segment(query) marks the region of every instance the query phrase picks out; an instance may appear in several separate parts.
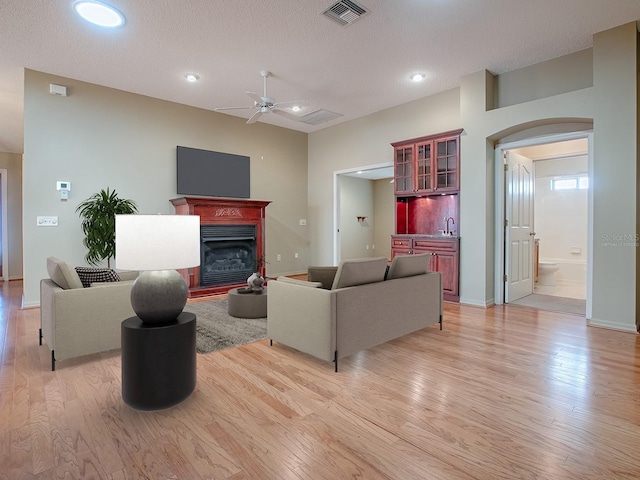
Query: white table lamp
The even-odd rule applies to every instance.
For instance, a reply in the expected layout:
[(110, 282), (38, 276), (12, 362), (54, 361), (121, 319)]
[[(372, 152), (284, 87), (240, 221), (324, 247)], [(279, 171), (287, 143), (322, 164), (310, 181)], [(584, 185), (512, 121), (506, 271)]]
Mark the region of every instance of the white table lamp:
[(144, 324), (160, 324), (174, 321), (182, 311), (186, 303), (188, 292), (184, 279), (176, 270), (200, 265), (200, 217), (192, 215), (132, 215), (116, 215), (115, 227), (116, 233), (116, 267), (121, 269), (142, 271), (132, 286), (131, 301), (133, 309)]

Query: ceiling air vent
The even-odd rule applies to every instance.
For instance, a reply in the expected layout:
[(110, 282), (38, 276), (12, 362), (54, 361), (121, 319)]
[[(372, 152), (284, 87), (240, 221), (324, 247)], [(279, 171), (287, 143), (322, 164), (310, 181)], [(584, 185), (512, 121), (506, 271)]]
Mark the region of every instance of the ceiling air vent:
[(320, 109), (300, 117), (300, 121), (312, 125), (317, 125), (333, 120), (344, 115), (337, 113), (328, 110)]
[(344, 26), (350, 25), (360, 18), (368, 13), (363, 7), (350, 0), (341, 0), (323, 12), (324, 15)]

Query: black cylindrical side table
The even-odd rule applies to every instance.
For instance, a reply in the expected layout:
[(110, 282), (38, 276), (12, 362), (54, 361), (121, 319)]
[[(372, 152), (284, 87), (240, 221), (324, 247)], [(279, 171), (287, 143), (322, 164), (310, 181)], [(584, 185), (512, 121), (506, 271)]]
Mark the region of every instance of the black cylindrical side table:
[(158, 410), (171, 407), (188, 398), (195, 388), (196, 382), (196, 317), (193, 313), (182, 312), (174, 322), (156, 326), (143, 323), (137, 316), (124, 320), (121, 325), (122, 371), (122, 395), (125, 403), (137, 410)]

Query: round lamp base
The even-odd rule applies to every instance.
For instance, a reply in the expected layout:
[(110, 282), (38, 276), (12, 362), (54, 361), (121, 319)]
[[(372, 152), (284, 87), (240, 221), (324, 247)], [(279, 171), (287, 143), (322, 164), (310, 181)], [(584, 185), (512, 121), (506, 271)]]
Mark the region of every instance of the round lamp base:
[(133, 309), (142, 322), (148, 324), (161, 324), (175, 321), (182, 311), (186, 303), (188, 295), (187, 287), (181, 275), (174, 270), (143, 271), (134, 282), (131, 293), (131, 302)]

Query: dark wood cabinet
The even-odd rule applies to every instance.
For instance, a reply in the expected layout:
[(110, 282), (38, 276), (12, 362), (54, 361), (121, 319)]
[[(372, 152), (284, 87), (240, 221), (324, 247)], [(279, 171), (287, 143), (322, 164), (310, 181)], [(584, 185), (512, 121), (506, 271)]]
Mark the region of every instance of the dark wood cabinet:
[(409, 255), (426, 253), (431, 255), (429, 266), (429, 270), (442, 273), (443, 289), (443, 293), (445, 300), (454, 301), (459, 301), (459, 238), (449, 238), (419, 235), (392, 235), (392, 258), (398, 255)]
[(459, 238), (456, 233), (459, 229), (460, 147), (460, 135), (463, 130), (457, 130), (393, 143), (394, 151), (394, 178), (396, 202), (395, 215), (395, 233), (392, 237), (391, 256), (427, 253), (431, 255), (429, 270), (442, 273), (444, 299), (451, 301), (459, 301)]
[(392, 254), (391, 259), (397, 255), (407, 255), (412, 254), (412, 239), (404, 237), (405, 238), (399, 238), (395, 236), (392, 236)]
[(438, 194), (450, 192), (457, 192), (459, 188), (459, 149), (461, 129), (444, 133), (393, 143), (394, 151), (394, 173), (395, 195), (400, 196), (408, 196)]

